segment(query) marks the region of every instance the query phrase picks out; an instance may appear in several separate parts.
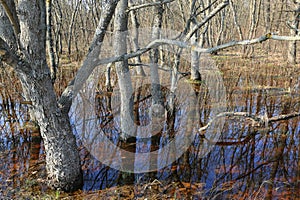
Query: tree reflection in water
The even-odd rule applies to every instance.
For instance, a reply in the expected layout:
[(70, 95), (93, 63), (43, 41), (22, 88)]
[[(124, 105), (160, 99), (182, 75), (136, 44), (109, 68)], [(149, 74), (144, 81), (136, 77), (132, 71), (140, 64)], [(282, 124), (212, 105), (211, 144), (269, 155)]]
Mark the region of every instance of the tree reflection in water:
[[(226, 122), (220, 138), (213, 149), (204, 157), (199, 157), (199, 150), (205, 139), (205, 132), (197, 134), (192, 145), (187, 152), (171, 165), (157, 172), (146, 173), (131, 175), (104, 166), (91, 155), (79, 141), (85, 182), (83, 190), (96, 190), (121, 185), (133, 185), (135, 197), (141, 197), (148, 194), (150, 186), (162, 195), (184, 191), (187, 195), (197, 198), (237, 199), (238, 198), (248, 199), (294, 198), (299, 197), (300, 179), (300, 117), (295, 117), (290, 119), (267, 123), (263, 126), (259, 126), (247, 118), (235, 117), (226, 117)], [(227, 92), (228, 112), (246, 112), (256, 116), (265, 115), (269, 118), (283, 114), (299, 112), (300, 106), (299, 70), (295, 67), (270, 65), (262, 67), (259, 65), (241, 66), (239, 62), (222, 65), (222, 70)], [(7, 91), (1, 90), (0, 105), (0, 156), (1, 160), (0, 169), (0, 196), (12, 196), (25, 188), (37, 186), (46, 189), (43, 183), (44, 171), (43, 161), (44, 157), (42, 143), (34, 134), (38, 131), (30, 121), (28, 116), (26, 104), (21, 104), (18, 98), (13, 99), (9, 96)], [(96, 95), (96, 108), (101, 127), (108, 135), (113, 142), (118, 140), (117, 135), (118, 131), (114, 124), (110, 92)], [(146, 109), (151, 102), (151, 98), (146, 91), (140, 91), (134, 99), (140, 101), (139, 108), (135, 107), (135, 119), (141, 124), (148, 124), (148, 119)], [(209, 121), (210, 112), (209, 105), (205, 98), (206, 86), (197, 87), (199, 95), (198, 108), (200, 127), (206, 125)], [(134, 140), (121, 147), (134, 151), (144, 148), (154, 150), (160, 148), (163, 135), (158, 133), (158, 136), (150, 139), (141, 146)], [(176, 125), (169, 133), (176, 134)], [(30, 176), (34, 181), (30, 182)]]

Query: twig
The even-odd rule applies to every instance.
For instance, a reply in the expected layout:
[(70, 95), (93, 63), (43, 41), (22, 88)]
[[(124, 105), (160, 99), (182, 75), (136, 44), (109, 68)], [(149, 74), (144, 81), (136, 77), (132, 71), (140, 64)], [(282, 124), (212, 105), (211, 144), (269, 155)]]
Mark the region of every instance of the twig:
[(132, 6), (127, 9), (127, 13), (128, 12), (139, 9), (145, 8), (147, 7), (160, 5), (173, 2), (175, 0), (163, 0), (165, 1), (160, 1), (149, 3), (147, 3), (135, 6)]

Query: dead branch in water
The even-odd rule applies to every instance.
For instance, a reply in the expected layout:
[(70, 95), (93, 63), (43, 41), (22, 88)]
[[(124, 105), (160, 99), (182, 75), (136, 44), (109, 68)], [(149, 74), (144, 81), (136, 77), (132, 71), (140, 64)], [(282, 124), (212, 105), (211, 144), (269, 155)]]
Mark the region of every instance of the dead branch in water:
[(295, 112), (288, 114), (280, 115), (269, 118), (268, 117), (267, 115), (254, 115), (247, 112), (222, 112), (215, 116), (213, 119), (208, 122), (206, 126), (200, 128), (199, 130), (200, 132), (206, 130), (212, 123), (214, 121), (219, 118), (224, 117), (242, 117), (247, 118), (253, 121), (254, 122), (258, 123), (259, 126), (262, 126), (268, 124), (269, 122), (273, 122), (290, 119), (291, 118), (298, 117), (300, 116), (300, 112)]
[(254, 126), (263, 127), (268, 127), (269, 123), (273, 123), (278, 121), (287, 120), (296, 117), (300, 117), (300, 112), (295, 112), (287, 114), (284, 114), (272, 117), (269, 118), (266, 114), (264, 115), (254, 115), (247, 112), (222, 112), (217, 115), (206, 124), (206, 125), (202, 127), (198, 130), (202, 138), (206, 139), (209, 143), (214, 143), (217, 145), (227, 146), (230, 145), (241, 145), (246, 143), (250, 141), (253, 135), (254, 134), (250, 134), (245, 137), (245, 138), (241, 139), (237, 139), (234, 141), (219, 141), (217, 142), (211, 141), (205, 137), (205, 134), (203, 133), (213, 122), (219, 118), (226, 117), (230, 118), (231, 117), (243, 117), (252, 121), (252, 125)]

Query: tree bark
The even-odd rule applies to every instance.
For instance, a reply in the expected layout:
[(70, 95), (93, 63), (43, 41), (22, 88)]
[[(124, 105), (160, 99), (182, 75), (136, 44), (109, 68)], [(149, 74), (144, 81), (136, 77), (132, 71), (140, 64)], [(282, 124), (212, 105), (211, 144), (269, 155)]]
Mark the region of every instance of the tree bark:
[[(31, 101), (30, 112), (32, 120), (36, 120), (40, 128), (41, 134), (44, 142), (46, 155), (46, 167), (48, 175), (49, 185), (52, 187), (70, 191), (80, 188), (82, 185), (82, 173), (80, 163), (80, 159), (75, 140), (69, 121), (68, 115), (62, 115), (57, 105), (55, 92), (52, 83), (50, 75), (50, 71), (47, 65), (46, 58), (46, 7), (45, 2), (38, 2), (19, 1), (19, 8), (18, 6), (21, 33), (15, 37), (16, 39), (19, 35), (22, 48), (22, 57), (15, 53), (6, 45), (4, 40), (1, 40), (2, 56), (3, 61), (15, 68), (22, 85), (26, 101)], [(1, 34), (1, 38), (6, 36)], [(6, 38), (7, 41), (12, 38)], [(12, 44), (14, 41), (10, 41)]]
[[(300, 33), (298, 33), (299, 22), (300, 18), (299, 20), (300, 15), (299, 11), (300, 7), (300, 3), (297, 3), (295, 7), (296, 8), (293, 21), (291, 25), (290, 26), (290, 35), (292, 36), (296, 36)], [(290, 41), (288, 45), (288, 62), (292, 64), (296, 64), (297, 46), (297, 45), (296, 41)]]
[[(201, 80), (201, 76), (199, 70), (199, 53), (193, 50), (191, 50), (191, 79), (194, 80)], [(192, 28), (193, 28), (197, 25), (196, 22), (195, 17), (197, 16), (193, 16), (196, 14), (194, 8), (195, 10), (195, 0), (191, 0), (190, 2), (190, 6), (191, 18), (190, 17)], [(191, 45), (194, 45), (198, 43), (199, 35), (199, 34), (200, 33), (196, 32), (195, 33), (191, 38)]]
[[(13, 22), (18, 18), (14, 17), (11, 17), (16, 15), (16, 11), (14, 11), (12, 10), (15, 5), (13, 0), (9, 0), (9, 1), (1, 1), (0, 12), (0, 22), (1, 20), (0, 27), (0, 37), (12, 48), (16, 50), (18, 47), (16, 41), (16, 34), (19, 34), (20, 28), (18, 23), (17, 22)], [(4, 2), (5, 6), (3, 6), (3, 2)], [(8, 13), (9, 13), (11, 14), (7, 14)]]
[[(250, 10), (251, 16), (249, 24), (250, 24), (250, 28), (248, 38), (250, 38), (250, 39), (254, 37), (257, 31), (261, 6), (261, 0), (252, 0)], [(245, 54), (244, 56), (248, 58), (250, 58), (252, 55), (254, 51), (254, 50), (253, 46), (249, 46), (251, 47), (246, 48)]]
[[(125, 140), (131, 135), (135, 136), (135, 130), (133, 122), (133, 91), (132, 87), (131, 78), (128, 65), (128, 59), (123, 60), (115, 63), (115, 66), (118, 78), (118, 82), (120, 91), (121, 101), (121, 135), (120, 135), (123, 140)], [(128, 17), (126, 11), (128, 7), (128, 0), (120, 0), (117, 6), (115, 14), (114, 27), (114, 38), (113, 45), (114, 51), (116, 56), (122, 55), (127, 53), (127, 31)]]
[[(112, 1), (105, 7), (103, 17), (100, 21), (99, 25), (92, 43), (87, 57), (81, 69), (77, 74), (77, 81), (71, 82), (76, 85), (74, 87), (71, 83), (58, 103), (50, 75), (50, 71), (46, 61), (46, 5), (45, 1), (33, 1), (19, 0), (16, 8), (10, 7), (9, 12), (16, 12), (18, 9), (18, 18), (12, 18), (12, 22), (6, 17), (7, 9), (4, 11), (1, 0), (0, 12), (1, 16), (0, 31), (0, 53), (1, 61), (13, 67), (22, 84), (25, 101), (31, 102), (29, 106), (31, 119), (36, 121), (39, 126), (44, 143), (46, 156), (46, 166), (49, 186), (58, 189), (69, 191), (75, 190), (82, 187), (83, 180), (79, 154), (76, 144), (75, 136), (72, 133), (68, 112), (74, 96), (81, 87), (83, 83), (95, 67), (92, 62), (94, 58), (99, 56), (100, 51), (105, 32), (111, 18), (114, 12), (117, 1)], [(20, 33), (15, 34), (17, 29), (13, 28), (16, 23), (20, 25)]]
[[(133, 27), (132, 28), (132, 37), (133, 50), (136, 51), (139, 49), (138, 40), (139, 42), (139, 28), (140, 24), (138, 23), (137, 14), (135, 10), (133, 10), (130, 12), (131, 22)], [(144, 70), (142, 66), (138, 66), (137, 65), (136, 70), (137, 75), (141, 76), (145, 76), (145, 74)], [(140, 64), (142, 63), (141, 58), (142, 57), (139, 56), (135, 57), (135, 62), (136, 64)], [(133, 4), (132, 0), (130, 0), (129, 3), (129, 5), (133, 5)]]
[(52, 0), (48, 0), (47, 2), (46, 0), (46, 5), (47, 15), (46, 19), (47, 31), (47, 39), (46, 37), (49, 58), (50, 66), (51, 78), (53, 83), (55, 82), (56, 78), (57, 69), (57, 65), (55, 60), (54, 45), (52, 35)]
[[(160, 84), (160, 80), (158, 70), (159, 54), (159, 50), (158, 48), (154, 48), (150, 53), (151, 68), (150, 69), (151, 88), (152, 100), (152, 106), (157, 105), (163, 105), (161, 89)], [(162, 23), (163, 11), (164, 13), (163, 5), (159, 5), (155, 7), (154, 8), (154, 17), (152, 31), (152, 40), (155, 40), (160, 38), (160, 34)], [(155, 117), (161, 115), (162, 113), (157, 110), (153, 109), (151, 114)]]
[(67, 39), (68, 47), (68, 55), (70, 58), (72, 51), (72, 46), (71, 48), (72, 43), (73, 29), (75, 23), (75, 19), (77, 16), (78, 11), (79, 7), (80, 3), (81, 5), (81, 0), (77, 2), (76, 3), (75, 8), (72, 14), (71, 20), (69, 25), (68, 36), (68, 41)]

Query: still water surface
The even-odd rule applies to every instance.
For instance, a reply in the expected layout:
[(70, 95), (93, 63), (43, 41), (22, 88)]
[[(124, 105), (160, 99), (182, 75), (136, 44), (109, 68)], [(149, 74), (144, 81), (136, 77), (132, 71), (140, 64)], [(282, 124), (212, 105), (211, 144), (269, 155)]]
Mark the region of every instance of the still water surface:
[[(205, 152), (205, 156), (198, 156), (206, 134), (197, 133), (189, 149), (171, 165), (154, 172), (134, 174), (123, 172), (110, 168), (100, 162), (91, 155), (82, 143), (75, 122), (73, 122), (74, 132), (78, 139), (84, 173), (84, 191), (104, 189), (120, 185), (133, 185), (141, 189), (136, 189), (135, 193), (137, 197), (145, 195), (143, 186), (156, 183), (163, 188), (159, 192), (168, 194), (168, 185), (176, 184), (176, 191), (185, 188), (190, 197), (197, 198), (217, 199), (244, 198), (252, 199), (273, 198), (298, 198), (300, 185), (300, 117), (277, 121), (259, 126), (249, 119), (241, 117), (224, 117), (225, 121), (220, 137), (210, 152)], [(0, 196), (7, 197), (16, 197), (20, 191), (25, 191), (29, 188), (35, 187), (44, 192), (48, 191), (43, 180), (45, 176), (43, 143), (38, 136), (38, 131), (30, 121), (27, 107), (16, 99), (12, 98), (3, 91), (0, 100)], [(250, 64), (250, 66), (222, 66), (223, 78), (227, 93), (227, 112), (245, 112), (258, 116), (267, 116), (268, 118), (300, 111), (300, 73), (299, 66), (279, 66)], [(106, 93), (99, 93), (96, 98), (97, 123), (112, 141), (118, 144), (118, 138), (119, 126), (114, 119), (114, 114), (110, 107), (111, 96)], [(198, 86), (198, 99), (196, 108), (199, 115), (198, 126), (203, 127), (209, 122), (211, 115), (210, 102), (205, 99), (205, 86)], [(154, 150), (161, 148), (164, 144), (163, 133), (156, 138), (145, 141), (134, 140), (120, 147), (129, 151), (136, 152), (143, 148)], [(137, 113), (138, 123), (148, 125), (150, 119), (148, 110), (151, 100), (149, 96), (149, 88), (145, 87), (138, 95), (141, 100), (138, 104)], [(168, 132), (171, 139), (180, 129), (180, 124), (185, 111), (182, 105), (178, 104), (173, 124), (166, 121), (161, 130), (173, 130)], [(98, 90), (105, 90), (99, 86)]]

